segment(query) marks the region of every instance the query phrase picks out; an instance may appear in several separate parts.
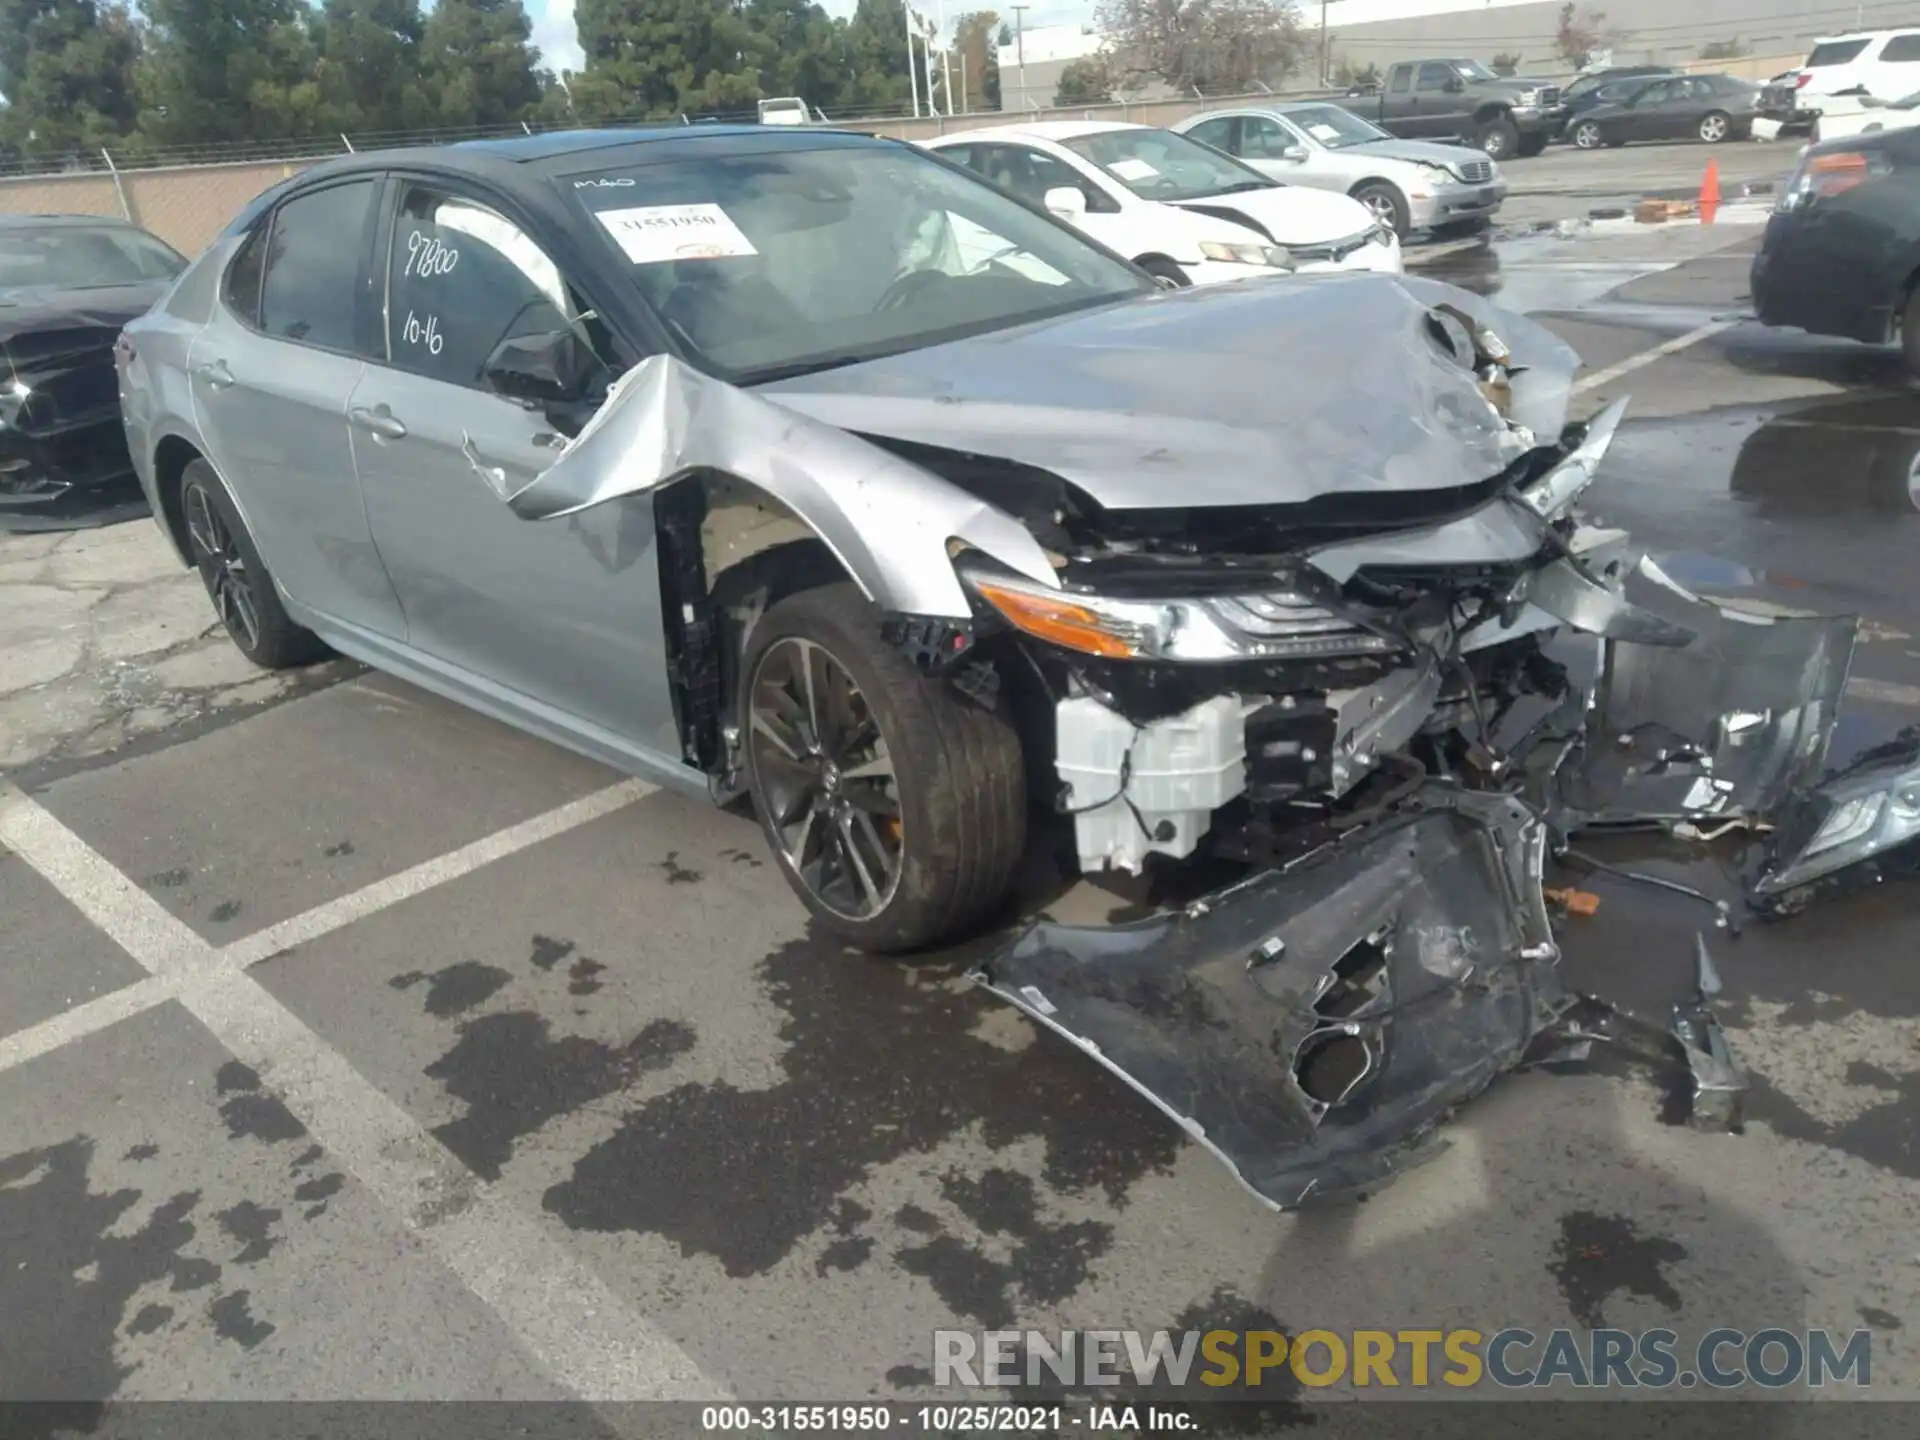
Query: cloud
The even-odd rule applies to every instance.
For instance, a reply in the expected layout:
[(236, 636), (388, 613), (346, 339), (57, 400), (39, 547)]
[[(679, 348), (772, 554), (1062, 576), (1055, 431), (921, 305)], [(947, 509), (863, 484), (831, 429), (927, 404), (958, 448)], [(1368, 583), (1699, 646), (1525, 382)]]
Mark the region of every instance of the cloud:
[(556, 71), (576, 71), (583, 67), (584, 57), (579, 45), (574, 12), (574, 0), (528, 0), (528, 9), (532, 24), (532, 40), (541, 52), (543, 65)]

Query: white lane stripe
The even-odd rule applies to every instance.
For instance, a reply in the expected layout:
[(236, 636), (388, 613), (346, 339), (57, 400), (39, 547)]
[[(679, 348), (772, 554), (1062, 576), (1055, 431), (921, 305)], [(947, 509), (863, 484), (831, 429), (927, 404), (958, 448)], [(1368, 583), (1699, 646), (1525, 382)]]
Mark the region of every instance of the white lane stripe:
[[(408, 1224), (426, 1248), (499, 1316), (524, 1347), (561, 1383), (588, 1401), (709, 1400), (730, 1398), (670, 1337), (632, 1310), (537, 1217), (520, 1210), (462, 1166), (437, 1140), (257, 982), (174, 918), (35, 801), (0, 786), (0, 837), (80, 910), (117, 941), (238, 1059), (255, 1069), (341, 1165)], [(619, 785), (575, 805), (601, 803), (601, 814), (645, 792)]]
[(4, 1072), (159, 1005), (176, 994), (178, 986), (172, 981), (152, 976), (89, 1001), (35, 1025), (0, 1038), (0, 1072)]
[(220, 951), (222, 960), (244, 969), (298, 945), (308, 943), (353, 922), (617, 810), (655, 791), (656, 787), (640, 779), (630, 779), (503, 829), (461, 848), (373, 882), (356, 891), (232, 942)]
[(13, 850), (149, 973), (175, 979), (212, 964), (212, 950), (199, 936), (36, 803), (10, 787), (0, 785), (0, 841)]
[(1847, 684), (1848, 693), (1868, 701), (1920, 709), (1920, 686), (1889, 682), (1854, 676)]
[(1607, 384), (1668, 356), (1678, 353), (1744, 323), (1735, 319), (1712, 322), (1580, 379), (1572, 386), (1572, 393), (1577, 395)]

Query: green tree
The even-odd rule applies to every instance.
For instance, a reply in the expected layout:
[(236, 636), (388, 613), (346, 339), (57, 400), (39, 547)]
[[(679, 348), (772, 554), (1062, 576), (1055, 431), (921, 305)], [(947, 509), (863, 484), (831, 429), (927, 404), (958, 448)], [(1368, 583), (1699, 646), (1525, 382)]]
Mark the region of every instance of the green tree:
[(118, 6), (98, 7), (93, 0), (5, 0), (0, 5), (0, 91), (9, 102), (0, 114), (0, 147), (15, 155), (91, 151), (124, 137), (134, 128), (138, 109), (134, 78), (141, 37), (126, 10)]
[(1105, 60), (1097, 55), (1069, 61), (1061, 70), (1053, 103), (1057, 107), (1107, 104), (1113, 101), (1113, 81)]
[(1522, 56), (1513, 52), (1503, 52), (1494, 56), (1488, 65), (1496, 75), (1511, 77), (1518, 74), (1522, 61)]
[(847, 27), (837, 22), (814, 0), (748, 0), (745, 19), (759, 38), (762, 66), (757, 81), (764, 96), (797, 96), (813, 107), (829, 110), (841, 105), (851, 71)]
[(325, 132), (327, 116), (317, 76), (318, 62), (307, 9), (299, 0), (146, 0), (147, 42), (138, 72), (142, 136), (160, 144), (229, 142), (236, 138), (271, 140)]
[(583, 120), (630, 116), (662, 118), (678, 114), (750, 110), (760, 96), (757, 77), (762, 65), (761, 40), (747, 20), (744, 10), (729, 0), (579, 0), (575, 14), (586, 66), (578, 78), (569, 77), (574, 112)]
[(858, 0), (847, 28), (848, 81), (844, 103), (868, 111), (884, 109), (903, 111), (911, 108), (905, 9), (900, 0)]
[(325, 0), (321, 21), (319, 81), (331, 128), (346, 132), (391, 132), (421, 129), (432, 122), (431, 109), (421, 81), (421, 40), (424, 23), (417, 0)]
[(1002, 108), (1000, 78), (996, 40), (997, 32), (1004, 29), (997, 14), (991, 10), (966, 13), (954, 21), (954, 47), (965, 62), (965, 109), (996, 111)]
[(430, 125), (451, 127), (509, 124), (529, 119), (539, 112), (543, 98), (543, 81), (538, 69), (539, 53), (530, 43), (531, 25), (522, 0), (438, 0), (424, 22), (419, 50), (421, 83)]
[(1113, 74), (1121, 82), (1150, 77), (1182, 91), (1221, 94), (1248, 93), (1258, 83), (1276, 85), (1299, 68), (1312, 47), (1293, 0), (1099, 0), (1097, 25), (1111, 49)]

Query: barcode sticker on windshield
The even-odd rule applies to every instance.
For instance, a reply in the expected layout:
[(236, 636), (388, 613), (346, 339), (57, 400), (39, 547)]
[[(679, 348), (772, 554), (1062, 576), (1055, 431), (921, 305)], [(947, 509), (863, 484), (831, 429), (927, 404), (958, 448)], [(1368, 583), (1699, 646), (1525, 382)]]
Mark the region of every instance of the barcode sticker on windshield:
[(638, 207), (594, 212), (599, 220), (633, 264), (757, 255), (757, 249), (719, 205), (708, 203)]
[(1114, 161), (1108, 168), (1114, 175), (1125, 181), (1142, 181), (1156, 177), (1161, 173), (1150, 163), (1141, 159), (1130, 157)]

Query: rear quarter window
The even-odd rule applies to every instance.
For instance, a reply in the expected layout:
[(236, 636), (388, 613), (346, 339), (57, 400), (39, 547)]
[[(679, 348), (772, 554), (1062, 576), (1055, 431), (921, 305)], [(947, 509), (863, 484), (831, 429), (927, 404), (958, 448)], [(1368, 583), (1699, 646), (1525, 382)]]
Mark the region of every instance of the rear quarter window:
[(1892, 63), (1911, 63), (1920, 62), (1920, 32), (1897, 35), (1889, 39), (1881, 55), (1882, 61)]
[(1831, 42), (1815, 46), (1805, 62), (1806, 68), (1826, 67), (1849, 63), (1862, 55), (1871, 41), (1866, 39)]

